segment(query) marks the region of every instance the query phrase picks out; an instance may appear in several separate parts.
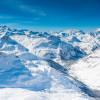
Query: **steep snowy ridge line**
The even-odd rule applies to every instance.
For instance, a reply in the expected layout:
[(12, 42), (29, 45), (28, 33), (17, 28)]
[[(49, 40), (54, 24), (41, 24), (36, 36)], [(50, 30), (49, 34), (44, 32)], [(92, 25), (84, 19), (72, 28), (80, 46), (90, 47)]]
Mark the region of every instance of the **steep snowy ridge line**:
[(86, 57), (79, 60), (77, 62), (70, 66), (69, 74), (73, 77), (74, 77), (81, 81), (87, 85), (90, 86), (91, 89), (94, 90), (96, 89), (95, 93), (98, 94), (96, 93), (100, 93), (99, 90), (100, 92), (100, 48), (99, 48), (92, 53), (87, 56)]
[(69, 78), (73, 84), (79, 87), (83, 93), (87, 94), (91, 97), (96, 98), (94, 99), (100, 98), (100, 91), (98, 90), (94, 90), (92, 89), (88, 86), (75, 78), (70, 75), (69, 76), (68, 69), (67, 71), (64, 67), (57, 63), (51, 60), (46, 60), (50, 65), (51, 67), (57, 70), (61, 73)]

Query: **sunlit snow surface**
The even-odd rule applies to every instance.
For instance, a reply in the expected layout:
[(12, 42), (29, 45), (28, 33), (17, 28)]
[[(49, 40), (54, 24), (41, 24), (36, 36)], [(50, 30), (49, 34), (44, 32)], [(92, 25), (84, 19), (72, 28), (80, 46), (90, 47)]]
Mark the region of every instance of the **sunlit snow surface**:
[[(86, 56), (95, 51), (95, 49), (99, 48), (99, 34), (95, 33), (100, 33), (99, 29), (90, 33), (85, 33), (81, 31), (75, 30), (71, 30), (71, 29), (63, 32), (57, 33), (42, 33), (34, 32), (26, 30), (12, 30), (10, 29), (6, 26), (1, 26), (0, 29), (0, 100), (94, 100), (93, 98), (88, 96), (89, 95), (81, 91), (81, 89), (67, 76), (60, 72), (62, 71), (65, 72), (75, 77), (84, 83), (88, 86), (94, 89), (98, 89), (99, 91), (99, 82), (100, 84), (99, 77), (99, 57), (98, 52), (100, 52), (100, 50), (96, 51), (95, 52), (96, 53), (91, 54), (92, 57)], [(50, 62), (48, 64), (48, 60), (49, 61), (53, 62), (55, 66), (55, 68), (51, 68), (54, 66), (51, 66)], [(67, 70), (63, 67), (65, 67), (71, 70)], [(91, 76), (89, 75), (87, 74), (91, 74)]]

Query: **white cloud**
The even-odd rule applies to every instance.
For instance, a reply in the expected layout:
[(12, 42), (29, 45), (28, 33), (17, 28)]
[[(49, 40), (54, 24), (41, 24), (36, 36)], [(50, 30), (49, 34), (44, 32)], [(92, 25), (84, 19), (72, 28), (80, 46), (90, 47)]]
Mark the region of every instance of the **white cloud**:
[(34, 9), (26, 5), (20, 5), (19, 7), (24, 10), (32, 13), (36, 13), (37, 12), (36, 9)]
[(46, 15), (46, 13), (42, 10), (40, 10), (42, 9), (38, 7), (34, 7), (26, 5), (20, 5), (19, 8), (27, 12), (33, 13), (37, 15), (47, 16)]
[(0, 19), (11, 19), (13, 17), (6, 16), (8, 17), (4, 16), (0, 16)]
[(42, 12), (40, 12), (40, 15), (45, 16), (46, 16), (46, 13)]
[(34, 18), (34, 20), (40, 20), (40, 18)]
[(19, 23), (34, 23), (31, 21), (16, 21)]

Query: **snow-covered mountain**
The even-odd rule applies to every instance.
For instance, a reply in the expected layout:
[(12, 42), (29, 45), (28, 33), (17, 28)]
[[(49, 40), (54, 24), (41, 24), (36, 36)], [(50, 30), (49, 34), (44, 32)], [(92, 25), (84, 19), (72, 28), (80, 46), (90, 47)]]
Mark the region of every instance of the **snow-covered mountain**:
[[(94, 89), (99, 91), (99, 77), (96, 76), (99, 75), (99, 67), (98, 65), (99, 61), (99, 57), (98, 53), (99, 53), (100, 40), (99, 36), (100, 30), (98, 29), (95, 31), (88, 33), (83, 32), (83, 31), (71, 29), (62, 32), (52, 33), (54, 32), (47, 33), (49, 32), (42, 32), (44, 33), (30, 31), (26, 29), (19, 30), (15, 29), (11, 29), (6, 26), (0, 26), (0, 88), (0, 94), (2, 93), (4, 94), (0, 95), (0, 100), (18, 100), (34, 100), (32, 99), (39, 100), (72, 100), (94, 100), (94, 98), (99, 98), (100, 96), (96, 95), (95, 94), (93, 90)], [(93, 78), (90, 78), (90, 76), (86, 74), (84, 76), (84, 73), (88, 72), (89, 70), (91, 75), (92, 73)], [(97, 81), (97, 84), (94, 82)], [(96, 55), (96, 59), (94, 58)], [(77, 76), (77, 80), (75, 79)], [(82, 69), (81, 71), (79, 70)], [(88, 91), (83, 91), (86, 90)], [(16, 95), (16, 99), (15, 98)]]
[(89, 86), (94, 89), (100, 90), (100, 69), (99, 71), (100, 67), (100, 48), (96, 50), (91, 54), (85, 57), (84, 58), (77, 61), (72, 65), (71, 64), (70, 70), (71, 71), (69, 71), (71, 75), (78, 78), (78, 80), (82, 81), (83, 82)]

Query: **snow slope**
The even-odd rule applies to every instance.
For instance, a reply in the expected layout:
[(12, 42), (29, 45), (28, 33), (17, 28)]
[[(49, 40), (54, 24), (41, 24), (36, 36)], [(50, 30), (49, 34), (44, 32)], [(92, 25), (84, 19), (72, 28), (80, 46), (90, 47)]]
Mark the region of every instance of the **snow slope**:
[(70, 66), (70, 70), (69, 71), (71, 75), (75, 77), (79, 80), (83, 82), (93, 89), (95, 89), (100, 90), (100, 49), (95, 50), (92, 54), (91, 54), (80, 60), (76, 62), (74, 62), (76, 63)]
[[(51, 99), (56, 100), (64, 99), (63, 100), (67, 98), (67, 99), (76, 100), (93, 100), (93, 99), (84, 94), (81, 94), (81, 90), (76, 86), (66, 77), (55, 70), (49, 66), (47, 62), (40, 59), (34, 56), (30, 57), (30, 54), (26, 53), (19, 54), (16, 56), (13, 54), (5, 54), (1, 52), (0, 55), (0, 64), (1, 62), (0, 69), (0, 88), (1, 86), (0, 92), (0, 96), (1, 100), (13, 100), (14, 98), (17, 100), (17, 99), (22, 100), (34, 100), (32, 99), (41, 100), (53, 100)], [(29, 56), (30, 58), (27, 57)], [(18, 59), (20, 58), (21, 60)], [(26, 58), (25, 56), (26, 54)], [(26, 89), (28, 90), (25, 90)]]
[[(34, 100), (32, 99), (39, 100), (90, 100), (95, 100), (91, 97), (89, 97), (89, 95), (82, 91), (78, 85), (74, 84), (74, 80), (70, 78), (72, 77), (67, 76), (68, 72), (64, 67), (68, 61), (75, 62), (80, 59), (86, 56), (92, 52), (97, 48), (99, 47), (99, 39), (94, 37), (88, 33), (85, 33), (81, 31), (77, 30), (70, 30), (72, 29), (63, 32), (57, 33), (51, 33), (43, 32), (45, 33), (34, 32), (26, 30), (18, 30), (14, 29), (12, 30), (6, 26), (1, 26), (0, 29), (0, 81), (0, 100), (14, 100), (12, 99), (19, 100)], [(84, 81), (82, 81), (86, 84), (90, 86), (90, 84), (88, 84)], [(67, 74), (65, 75), (64, 75), (61, 71), (65, 73)], [(74, 74), (72, 74), (73, 76), (74, 78)], [(76, 73), (75, 76), (76, 78)]]

